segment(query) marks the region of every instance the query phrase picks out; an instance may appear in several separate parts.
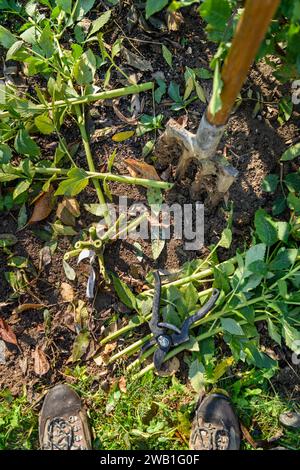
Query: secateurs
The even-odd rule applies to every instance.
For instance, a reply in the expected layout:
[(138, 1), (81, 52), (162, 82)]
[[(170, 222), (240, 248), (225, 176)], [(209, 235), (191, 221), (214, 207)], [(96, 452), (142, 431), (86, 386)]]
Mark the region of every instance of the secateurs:
[[(159, 314), (161, 294), (161, 279), (159, 273), (154, 271), (155, 287), (153, 302), (152, 316), (149, 322), (149, 326), (154, 338), (145, 344), (142, 350), (142, 353), (154, 345), (158, 345), (158, 349), (154, 352), (153, 362), (156, 369), (160, 370), (165, 358), (165, 357), (171, 348), (189, 341), (189, 329), (195, 322), (201, 319), (208, 314), (215, 304), (218, 298), (220, 293), (218, 289), (213, 289), (212, 295), (206, 304), (193, 315), (188, 317), (183, 323), (180, 329), (171, 324), (159, 321)], [(174, 333), (168, 333), (168, 331), (172, 331)]]

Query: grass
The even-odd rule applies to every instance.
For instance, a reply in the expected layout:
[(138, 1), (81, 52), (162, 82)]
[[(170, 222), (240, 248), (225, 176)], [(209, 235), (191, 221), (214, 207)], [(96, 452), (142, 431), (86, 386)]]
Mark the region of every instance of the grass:
[[(176, 378), (157, 378), (151, 373), (146, 374), (140, 381), (128, 383), (126, 393), (119, 391), (118, 379), (107, 394), (103, 391), (94, 377), (88, 372), (86, 367), (77, 366), (73, 370), (69, 369), (66, 373), (72, 381), (74, 389), (80, 394), (87, 408), (93, 435), (95, 449), (112, 450), (150, 450), (184, 450), (188, 448), (190, 425), (196, 397), (193, 391), (185, 386)], [(275, 393), (266, 392), (263, 386), (241, 388), (238, 392), (234, 385), (229, 387), (234, 404), (240, 417), (255, 439), (271, 439), (281, 430), (278, 420), (279, 413), (295, 408), (292, 404)], [(38, 448), (38, 412), (33, 410), (24, 394), (16, 399), (7, 390), (0, 392), (0, 449), (31, 449)], [(300, 448), (300, 432), (285, 431), (278, 444), (292, 450)], [(251, 449), (250, 444), (244, 443), (242, 448)]]

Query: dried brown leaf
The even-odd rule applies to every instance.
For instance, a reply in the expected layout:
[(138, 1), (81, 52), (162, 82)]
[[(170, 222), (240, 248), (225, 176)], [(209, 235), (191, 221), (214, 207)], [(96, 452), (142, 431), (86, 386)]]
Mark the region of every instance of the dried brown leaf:
[(181, 25), (184, 21), (183, 15), (178, 11), (173, 11), (167, 10), (166, 13), (166, 20), (169, 31), (177, 31), (179, 30)]
[(138, 124), (138, 120), (136, 117), (132, 117), (130, 118), (125, 116), (119, 109), (116, 103), (114, 101), (113, 103), (113, 109), (118, 118), (123, 122), (128, 123), (126, 124), (136, 125)]
[(140, 161), (130, 158), (124, 160), (125, 163), (130, 174), (134, 177), (138, 177), (160, 181), (160, 178), (154, 166), (148, 164), (142, 161)]
[(123, 375), (119, 380), (118, 385), (121, 392), (126, 393), (127, 393), (126, 380), (126, 379)]
[(36, 310), (41, 309), (47, 306), (43, 304), (26, 303), (25, 304), (19, 305), (14, 311), (15, 315), (16, 314), (22, 313), (29, 310)]
[(17, 346), (18, 344), (16, 336), (12, 329), (10, 325), (8, 325), (6, 321), (1, 318), (0, 319), (0, 338), (4, 341), (8, 343), (13, 344)]
[(45, 219), (49, 216), (52, 211), (53, 207), (53, 196), (54, 190), (51, 186), (49, 190), (50, 191), (41, 193), (41, 195), (35, 200), (35, 204), (34, 208), (33, 213), (28, 223), (29, 224), (31, 224), (36, 223)]
[(69, 284), (65, 282), (64, 281), (61, 285), (61, 295), (63, 300), (67, 302), (72, 302), (74, 299), (74, 292), (73, 287)]
[(38, 346), (36, 346), (36, 348), (32, 355), (34, 362), (34, 371), (37, 375), (41, 376), (46, 374), (49, 370), (50, 369), (50, 365), (48, 360), (43, 350)]

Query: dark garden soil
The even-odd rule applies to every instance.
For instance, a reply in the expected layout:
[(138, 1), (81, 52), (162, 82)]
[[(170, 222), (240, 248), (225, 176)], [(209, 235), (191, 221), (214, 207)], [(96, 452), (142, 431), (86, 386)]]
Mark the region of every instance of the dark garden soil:
[[(221, 250), (219, 254), (222, 259), (230, 257), (238, 247), (243, 247), (251, 238), (251, 226), (255, 212), (259, 207), (272, 208), (272, 197), (261, 191), (261, 184), (266, 174), (279, 171), (278, 161), (287, 147), (299, 140), (299, 113), (295, 112), (288, 122), (280, 126), (277, 120), (278, 112), (276, 105), (284, 90), (274, 78), (268, 65), (261, 63), (253, 67), (242, 93), (243, 100), (231, 119), (219, 150), (239, 171), (239, 177), (230, 190), (229, 201), (233, 202), (234, 211), (233, 220), (234, 244), (229, 251)], [(63, 271), (62, 260), (64, 253), (71, 248), (71, 241), (66, 237), (60, 237), (50, 267), (41, 271), (38, 277), (31, 275), (28, 292), (1, 309), (1, 316), (12, 325), (18, 339), (20, 350), (12, 346), (8, 346), (5, 365), (0, 365), (0, 388), (8, 387), (14, 394), (21, 393), (24, 386), (32, 399), (37, 399), (43, 388), (65, 379), (65, 368), (73, 365), (69, 361), (75, 334), (67, 327), (68, 303), (63, 302), (61, 296), (61, 282), (68, 282)], [(195, 10), (191, 8), (184, 10), (184, 23), (179, 31), (148, 34), (139, 27), (135, 27), (129, 32), (127, 18), (128, 12), (124, 6), (110, 32), (105, 35), (106, 41), (112, 43), (120, 36), (132, 38), (123, 40), (126, 47), (151, 62), (154, 72), (163, 72), (168, 83), (172, 78), (183, 86), (184, 66), (208, 68), (215, 46), (207, 42), (204, 29)], [(205, 245), (200, 252), (184, 251), (184, 241), (170, 240), (158, 260), (153, 261), (150, 244), (141, 241), (145, 254), (142, 262), (138, 262), (131, 240), (116, 242), (107, 249), (105, 256), (107, 269), (116, 273), (138, 292), (142, 289), (146, 273), (156, 267), (173, 271), (186, 261), (205, 254), (208, 246), (216, 242), (226, 224), (226, 214), (223, 203), (216, 208), (205, 207)], [(119, 126), (120, 130), (133, 129), (115, 115), (111, 103), (101, 102), (90, 107), (90, 129), (93, 153), (98, 171), (105, 169), (108, 156), (117, 148), (115, 167), (120, 174), (129, 174), (123, 159), (128, 157), (142, 159), (142, 147), (153, 135), (147, 134), (139, 138), (135, 136), (129, 140), (118, 144), (113, 142), (110, 135), (106, 137), (96, 137), (102, 127)], [(1, 214), (0, 233), (15, 233), (18, 239), (15, 252), (19, 255), (26, 256), (38, 272), (40, 255), (44, 242), (34, 233), (56, 219), (54, 211), (47, 221), (17, 232), (17, 212)], [(124, 311), (112, 289), (99, 283), (95, 301), (90, 307), (95, 343), (103, 333), (104, 324), (114, 312), (119, 312), (121, 324)], [(166, 196), (167, 200), (182, 204), (194, 202), (189, 191), (197, 169), (194, 164), (187, 177)], [(284, 392), (291, 395), (299, 393), (299, 378), (290, 370), (283, 356), (281, 373), (276, 380)], [(41, 378), (34, 374), (32, 352), (37, 344), (44, 344), (48, 346), (44, 348), (51, 365), (50, 372)], [(131, 187), (115, 183), (110, 185), (116, 203), (120, 195), (126, 195), (130, 201), (146, 203), (146, 191), (138, 187)], [(32, 310), (16, 315), (13, 310), (22, 303), (42, 303), (48, 306), (52, 318), (51, 335), (45, 333), (43, 310)], [(188, 130), (195, 131), (205, 107), (199, 100), (188, 106)], [(12, 293), (3, 276), (7, 268), (5, 255), (0, 250), (0, 303), (5, 302)], [(86, 272), (82, 265), (77, 270), (78, 275), (73, 284), (75, 298), (85, 300)], [(171, 116), (176, 119), (183, 114), (170, 111), (168, 99), (164, 98), (161, 104), (156, 107), (156, 112), (164, 115), (164, 125)], [(254, 98), (259, 91), (264, 103), (263, 110), (253, 118), (254, 101), (247, 98), (247, 92), (251, 87)], [(161, 45), (154, 42), (166, 44), (173, 54), (173, 70), (168, 66), (161, 55)], [(71, 123), (63, 131), (69, 143), (79, 141), (79, 135)], [(83, 210), (76, 227), (78, 232), (95, 219)], [(98, 202), (94, 190), (90, 189), (80, 194), (80, 203)], [(149, 114), (153, 112), (152, 96), (149, 92), (140, 97), (144, 105), (144, 112)], [(85, 362), (102, 384), (104, 371), (88, 358)], [(45, 155), (53, 155), (53, 142), (49, 138), (39, 141)], [(124, 114), (129, 116), (130, 98), (122, 98), (117, 106)], [(212, 80), (202, 80), (201, 84), (209, 95), (212, 85)], [(141, 73), (140, 82), (152, 80), (152, 72)], [(76, 156), (76, 161), (85, 166), (81, 147)], [(173, 181), (177, 162), (172, 162), (169, 180)], [(122, 86), (121, 79), (114, 73), (114, 87)], [(158, 160), (155, 164), (160, 175), (166, 168), (160, 165)], [(293, 379), (284, 374), (285, 367), (293, 374)], [(107, 370), (108, 377), (112, 377), (114, 370)], [(200, 195), (199, 200), (205, 203), (205, 195)], [(139, 72), (127, 66), (128, 71)]]

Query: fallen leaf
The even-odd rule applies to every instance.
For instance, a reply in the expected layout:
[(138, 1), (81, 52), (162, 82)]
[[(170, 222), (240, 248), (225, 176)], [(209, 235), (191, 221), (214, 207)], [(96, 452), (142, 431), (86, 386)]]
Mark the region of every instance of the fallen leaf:
[(113, 134), (112, 140), (115, 142), (122, 142), (131, 138), (135, 133), (135, 131), (123, 131), (125, 132), (120, 132), (114, 135)]
[(49, 370), (50, 369), (50, 365), (48, 360), (43, 350), (38, 346), (36, 346), (36, 348), (32, 355), (34, 362), (34, 371), (37, 375), (41, 376), (46, 374)]
[(81, 300), (80, 299), (74, 313), (74, 317), (75, 325), (80, 329), (78, 330), (87, 329), (89, 321), (89, 313), (85, 303)]
[(24, 376), (26, 375), (28, 367), (28, 358), (25, 356), (21, 358), (20, 357), (19, 362), (20, 368)]
[(72, 353), (72, 361), (75, 362), (79, 360), (86, 352), (88, 348), (90, 340), (90, 335), (89, 331), (85, 330), (87, 331), (81, 331), (74, 341)]
[(61, 295), (63, 300), (67, 302), (72, 302), (74, 299), (74, 293), (73, 288), (70, 284), (63, 282), (61, 285)]
[(134, 177), (138, 177), (160, 181), (160, 178), (154, 166), (148, 164), (142, 161), (140, 161), (130, 158), (129, 158), (124, 160), (124, 161), (127, 166), (129, 173)]
[(178, 11), (173, 11), (167, 10), (166, 13), (166, 18), (167, 26), (169, 31), (177, 31), (179, 30), (181, 25), (184, 21), (182, 14)]
[(115, 113), (120, 120), (128, 124), (137, 125), (138, 123), (138, 119), (135, 117), (130, 117), (132, 118), (127, 117), (121, 112), (117, 106), (116, 102), (113, 102), (113, 109)]
[(144, 72), (148, 71), (153, 72), (153, 68), (151, 62), (145, 59), (143, 59), (139, 56), (138, 55), (133, 53), (124, 47), (122, 47), (122, 54), (124, 58), (126, 63), (127, 63), (132, 67)]
[(127, 393), (126, 380), (126, 379), (123, 375), (119, 380), (118, 385), (121, 392), (126, 393)]
[(39, 271), (40, 271), (44, 268), (50, 265), (52, 261), (51, 249), (50, 248), (48, 245), (45, 245), (41, 250), (39, 254)]
[(28, 220), (28, 224), (31, 224), (36, 223), (45, 219), (49, 216), (52, 211), (53, 207), (53, 197), (54, 189), (50, 186), (49, 191), (45, 192), (42, 192), (40, 196), (35, 201), (34, 209), (31, 217), (29, 221)]
[(6, 351), (7, 349), (4, 341), (2, 340), (0, 340), (0, 364), (5, 365), (6, 363)]
[(57, 217), (61, 220), (63, 224), (70, 226), (75, 226), (76, 222), (76, 218), (80, 215), (80, 210), (79, 205), (75, 198), (64, 198), (58, 205), (56, 213)]
[(13, 344), (17, 346), (18, 344), (16, 336), (12, 329), (10, 325), (8, 325), (6, 321), (1, 318), (0, 319), (0, 338), (4, 341), (8, 343)]
[(76, 277), (76, 273), (74, 269), (64, 260), (63, 261), (63, 266), (66, 277), (70, 280), (74, 281)]
[(19, 305), (14, 311), (15, 315), (16, 314), (22, 313), (29, 310), (36, 310), (41, 309), (47, 306), (43, 304), (26, 303), (25, 304)]
[(66, 201), (66, 207), (70, 213), (76, 217), (76, 218), (80, 216), (80, 207), (78, 202), (76, 198), (67, 198), (63, 199)]
[(110, 356), (111, 353), (115, 350), (117, 346), (117, 342), (112, 342), (114, 343), (109, 343), (105, 345), (104, 349), (101, 355), (104, 363), (107, 364), (109, 360)]

